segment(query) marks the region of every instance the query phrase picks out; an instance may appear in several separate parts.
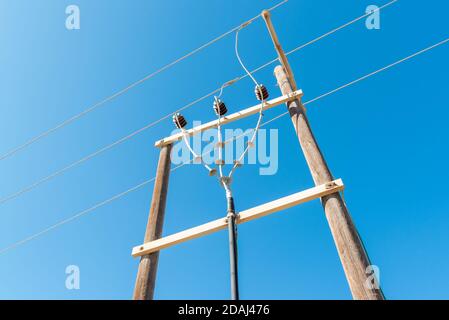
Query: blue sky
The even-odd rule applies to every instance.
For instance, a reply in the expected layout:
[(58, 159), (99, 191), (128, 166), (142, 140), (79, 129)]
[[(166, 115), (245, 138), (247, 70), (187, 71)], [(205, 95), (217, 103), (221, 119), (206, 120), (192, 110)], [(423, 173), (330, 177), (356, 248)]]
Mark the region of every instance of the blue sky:
[[(449, 240), (448, 172), (444, 167), (449, 161), (447, 125), (449, 118), (447, 84), (449, 46), (445, 45), (403, 64), (308, 106), (308, 114), (314, 131), (334, 176), (344, 179), (346, 201), (373, 263), (379, 266), (382, 288), (389, 299), (449, 299), (449, 257), (446, 253)], [(48, 1), (0, 0), (0, 109), (0, 154), (4, 153), (106, 97), (275, 4), (277, 1), (104, 1)], [(0, 256), (0, 298), (109, 299), (130, 299), (132, 294), (138, 261), (130, 256), (131, 248), (142, 243), (152, 190), (151, 184)], [(234, 36), (229, 37), (126, 93), (83, 118), (9, 158), (0, 161), (0, 194), (2, 198), (159, 118), (220, 86), (224, 82), (243, 74), (234, 54)], [(241, 297), (245, 299), (351, 299), (350, 293), (321, 205), (317, 200), (239, 227), (239, 257)], [(367, 30), (363, 20), (289, 57), (298, 84), (304, 91), (306, 101), (448, 37), (446, 1), (400, 1), (381, 13), (381, 30)], [(0, 249), (8, 246), (154, 176), (159, 152), (152, 143), (173, 131), (170, 119), (12, 201), (0, 205)], [(162, 251), (156, 288), (156, 299), (226, 299), (230, 296), (227, 235), (225, 231)], [(275, 176), (259, 176), (257, 165), (247, 166), (237, 172), (233, 186), (238, 211), (314, 186), (289, 119), (284, 116), (267, 127), (279, 130), (279, 170)], [(164, 234), (170, 234), (225, 215), (225, 198), (218, 184), (199, 166), (185, 166), (171, 175)], [(272, 14), (281, 42), (288, 51), (364, 13), (367, 5), (387, 3), (368, 1), (291, 0)], [(240, 51), (250, 70), (276, 57), (263, 22), (259, 19), (240, 33)], [(254, 104), (253, 85), (248, 78), (225, 90), (224, 97), (231, 112)], [(184, 112), (189, 120), (212, 120), (211, 98)], [(74, 3), (81, 9), (81, 30), (70, 31), (65, 28), (65, 8)], [(81, 270), (81, 290), (65, 289), (65, 267), (76, 264)], [(279, 95), (272, 72), (274, 65), (256, 74), (259, 81), (267, 85), (273, 97)], [(286, 110), (282, 107), (265, 113), (267, 120)], [(244, 129), (254, 125), (255, 117), (238, 124)]]

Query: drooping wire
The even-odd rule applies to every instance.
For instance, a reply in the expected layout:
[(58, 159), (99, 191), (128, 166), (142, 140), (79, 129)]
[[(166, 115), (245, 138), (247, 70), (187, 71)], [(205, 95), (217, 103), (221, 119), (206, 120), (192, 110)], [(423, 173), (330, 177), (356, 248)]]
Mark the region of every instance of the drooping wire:
[(241, 58), (239, 52), (239, 34), (240, 32), (243, 28), (243, 26), (236, 31), (235, 42), (235, 53), (238, 61), (241, 66), (248, 76), (249, 76), (256, 86), (259, 84), (255, 78), (252, 74), (246, 67)]
[(262, 86), (255, 78), (249, 70), (247, 69), (240, 56), (238, 47), (239, 33), (241, 29), (236, 31), (235, 44), (235, 53), (238, 60), (243, 69), (246, 71), (247, 75), (251, 78), (255, 85), (256, 90), (259, 90), (259, 95), (262, 99), (260, 105), (259, 114), (256, 126), (254, 129), (253, 134), (243, 152), (240, 156), (235, 162), (229, 174), (229, 179), (231, 179), (233, 174), (238, 166), (242, 163), (242, 161), (249, 150), (253, 145), (262, 121), (263, 117), (263, 112), (265, 104), (265, 97), (262, 91)]
[[(241, 25), (239, 25), (231, 29), (179, 58), (167, 64), (141, 79), (131, 84), (119, 91), (111, 95), (96, 103), (79, 113), (63, 121), (57, 125), (37, 135), (20, 145), (0, 156), (0, 161), (10, 157), (22, 150), (55, 132), (83, 117), (100, 107), (120, 96), (137, 86), (141, 84), (181, 62), (199, 52), (238, 30)], [(269, 11), (273, 11), (287, 2), (289, 0), (284, 0), (270, 8)], [(245, 22), (245, 24), (251, 23), (260, 17), (261, 13)]]
[[(72, 221), (92, 211), (124, 196), (146, 185), (155, 180), (155, 177), (114, 196), (72, 216), (33, 235), (16, 242), (0, 250), (0, 254), (3, 254), (24, 244), (46, 233)], [(328, 92), (308, 101), (303, 104), (308, 105), (355, 84), (371, 77), (379, 73), (387, 70), (422, 54), (445, 44), (449, 42), (449, 38), (446, 39), (433, 45), (388, 65), (368, 74)], [(290, 113), (288, 111), (277, 116), (262, 124), (261, 127), (273, 122)], [(247, 135), (247, 133), (242, 134), (225, 141), (224, 142), (225, 144), (238, 139)], [(191, 160), (170, 170), (172, 172), (192, 162)], [(204, 152), (202, 156), (207, 155)], [(207, 151), (211, 153), (211, 150)]]
[(185, 129), (185, 128), (181, 126), (180, 122), (178, 117), (174, 117), (175, 120), (182, 133), (182, 136), (185, 144), (190, 152), (193, 156), (194, 161), (200, 161), (201, 164), (207, 169), (210, 174), (213, 172), (213, 169), (208, 165), (204, 162), (202, 156), (200, 156), (195, 152), (191, 146), (188, 138), (188, 134)]
[[(248, 77), (248, 73), (227, 82), (225, 84), (209, 93), (189, 103), (173, 112), (171, 112), (159, 119), (154, 121), (149, 124), (118, 140), (84, 157), (49, 175), (25, 187), (14, 193), (0, 199), (0, 205), (6, 202), (14, 199), (34, 189), (44, 183), (89, 160), (126, 141), (169, 118), (175, 113), (185, 110), (212, 96), (218, 92), (223, 92), (223, 89), (236, 83)], [(290, 55), (335, 33), (361, 20), (374, 12), (379, 11), (398, 1), (399, 0), (394, 0), (380, 7), (372, 12), (365, 14), (342, 25), (314, 39), (287, 52), (286, 56)], [(266, 63), (251, 71), (250, 74), (253, 74), (262, 70), (278, 61), (278, 58), (274, 58)], [(276, 6), (270, 9), (271, 10), (276, 9)], [(281, 5), (286, 2), (282, 2), (278, 5)], [(241, 28), (240, 24), (237, 28)]]

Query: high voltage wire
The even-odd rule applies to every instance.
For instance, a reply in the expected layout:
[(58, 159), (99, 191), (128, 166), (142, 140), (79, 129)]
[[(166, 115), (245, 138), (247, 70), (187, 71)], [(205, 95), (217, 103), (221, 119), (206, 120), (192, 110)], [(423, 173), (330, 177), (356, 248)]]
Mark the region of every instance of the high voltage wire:
[[(141, 188), (155, 180), (155, 178), (152, 178), (141, 183), (125, 191), (120, 193), (89, 208), (82, 211), (47, 228), (39, 232), (21, 240), (1, 250), (0, 251), (0, 255), (10, 250), (34, 239), (62, 225), (66, 224), (82, 216), (87, 214), (92, 211), (103, 206), (128, 194)], [(171, 171), (175, 171), (177, 169), (182, 166), (179, 166), (172, 169)]]
[(292, 50), (285, 54), (287, 55), (302, 49), (303, 48), (310, 45), (339, 31), (340, 30), (345, 28), (371, 15), (375, 12), (377, 12), (395, 3), (400, 0), (393, 0), (372, 11), (366, 13), (366, 14), (354, 19), (355, 20), (349, 21), (349, 22), (338, 27), (307, 43)]
[[(230, 86), (250, 76), (246, 73), (245, 74), (227, 82), (220, 87), (172, 112), (127, 135), (108, 145), (97, 150), (90, 154), (35, 182), (11, 194), (0, 199), (0, 205), (1, 205), (22, 195), (34, 189), (44, 183), (89, 160), (126, 141), (169, 118), (175, 113), (183, 111), (191, 107), (221, 91), (225, 88)], [(314, 39), (291, 50), (286, 53), (286, 56), (297, 52), (351, 25), (372, 14), (372, 12), (370, 12), (354, 19)], [(249, 73), (251, 74), (255, 73), (269, 66), (279, 60), (275, 58), (253, 70)], [(376, 9), (379, 11), (389, 6), (398, 1), (399, 0), (394, 0)], [(270, 9), (271, 11), (277, 7), (274, 7)], [(278, 6), (284, 3), (283, 1)]]
[[(130, 193), (139, 189), (155, 180), (155, 178), (152, 178), (141, 183), (123, 192), (116, 195), (93, 206), (76, 214), (34, 234), (0, 250), (0, 254), (3, 254), (28, 242), (33, 240), (42, 235), (48, 233), (48, 232), (68, 223), (101, 207)], [(348, 83), (308, 101), (303, 104), (308, 105), (353, 85), (400, 64), (449, 42), (449, 38), (446, 39), (397, 61), (368, 74)], [(264, 126), (277, 120), (290, 113), (289, 112), (285, 112), (260, 125)], [(225, 143), (236, 140), (245, 136), (247, 134), (242, 134), (226, 141)], [(170, 170), (172, 172), (192, 162), (192, 161), (182, 164)], [(208, 151), (212, 152), (213, 150)]]
[[(79, 165), (89, 160), (122, 143), (128, 140), (142, 132), (154, 126), (164, 120), (171, 117), (171, 113), (155, 121), (112, 143), (88, 155), (45, 177), (10, 195), (0, 199), (0, 205), (16, 198), (34, 189), (40, 185), (54, 178)], [(213, 95), (217, 91), (213, 91), (207, 95), (194, 101), (179, 109), (181, 111), (198, 102), (205, 98)]]
[[(197, 48), (183, 56), (177, 59), (139, 80), (131, 84), (110, 96), (98, 102), (81, 112), (65, 120), (59, 124), (37, 135), (21, 145), (20, 145), (4, 154), (0, 156), (0, 161), (10, 157), (15, 154), (42, 139), (56, 131), (72, 123), (114, 99), (122, 95), (135, 87), (152, 78), (182, 61), (190, 57), (227, 36), (237, 31), (242, 25), (239, 25)], [(285, 0), (267, 10), (272, 11), (289, 1)], [(243, 23), (246, 25), (259, 18), (262, 15), (260, 14)]]

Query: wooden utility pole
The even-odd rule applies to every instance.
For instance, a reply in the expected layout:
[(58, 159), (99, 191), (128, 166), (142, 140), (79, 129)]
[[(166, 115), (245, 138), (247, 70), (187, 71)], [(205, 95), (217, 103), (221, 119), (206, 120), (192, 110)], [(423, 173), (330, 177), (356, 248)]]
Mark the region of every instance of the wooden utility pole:
[[(358, 233), (340, 193), (336, 192), (321, 198), (329, 226), (354, 299), (359, 300), (383, 300), (384, 296), (380, 288), (373, 287), (372, 275), (369, 271), (370, 261)], [(288, 110), (300, 144), (315, 184), (320, 185), (330, 182), (333, 178), (314, 136), (307, 118), (305, 109), (300, 100), (296, 99), (287, 103)], [(274, 71), (277, 82), (283, 95), (288, 94), (296, 90), (295, 81), (286, 57), (279, 42), (268, 11), (264, 11), (262, 15), (266, 23), (282, 66), (277, 66)]]
[[(161, 238), (162, 234), (169, 180), (171, 159), (170, 156), (172, 148), (172, 144), (168, 144), (161, 147), (159, 159), (150, 211), (144, 241), (146, 243)], [(159, 251), (142, 256), (139, 265), (134, 292), (133, 299), (138, 300), (151, 300), (153, 299), (156, 276), (158, 264), (159, 252)]]

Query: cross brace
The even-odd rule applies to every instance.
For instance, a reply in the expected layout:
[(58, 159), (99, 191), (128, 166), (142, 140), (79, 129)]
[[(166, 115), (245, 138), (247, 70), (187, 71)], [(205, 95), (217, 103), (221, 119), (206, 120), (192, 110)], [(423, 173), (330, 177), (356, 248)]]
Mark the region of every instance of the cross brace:
[[(244, 118), (258, 113), (260, 110), (261, 104), (257, 105), (223, 117), (220, 121), (221, 125), (224, 125)], [(271, 100), (265, 102), (264, 110), (267, 110), (302, 97), (303, 93), (302, 90), (297, 90), (289, 94), (281, 96)], [(218, 124), (218, 119), (199, 126), (186, 130), (184, 134), (188, 136), (192, 136), (198, 133), (205, 131), (209, 129), (216, 128)], [(165, 145), (172, 144), (182, 139), (184, 133), (180, 132), (178, 133), (162, 139), (158, 141), (156, 141), (155, 146), (157, 147), (161, 147)]]
[[(261, 205), (241, 212), (238, 214), (237, 224), (241, 224), (273, 213), (293, 207), (302, 203), (310, 201), (324, 196), (342, 191), (345, 186), (340, 178), (331, 182), (308, 189)], [(181, 232), (142, 244), (133, 248), (132, 253), (132, 257), (138, 257), (170, 247), (174, 245), (219, 231), (227, 227), (226, 217), (224, 217), (196, 227), (185, 230)]]

